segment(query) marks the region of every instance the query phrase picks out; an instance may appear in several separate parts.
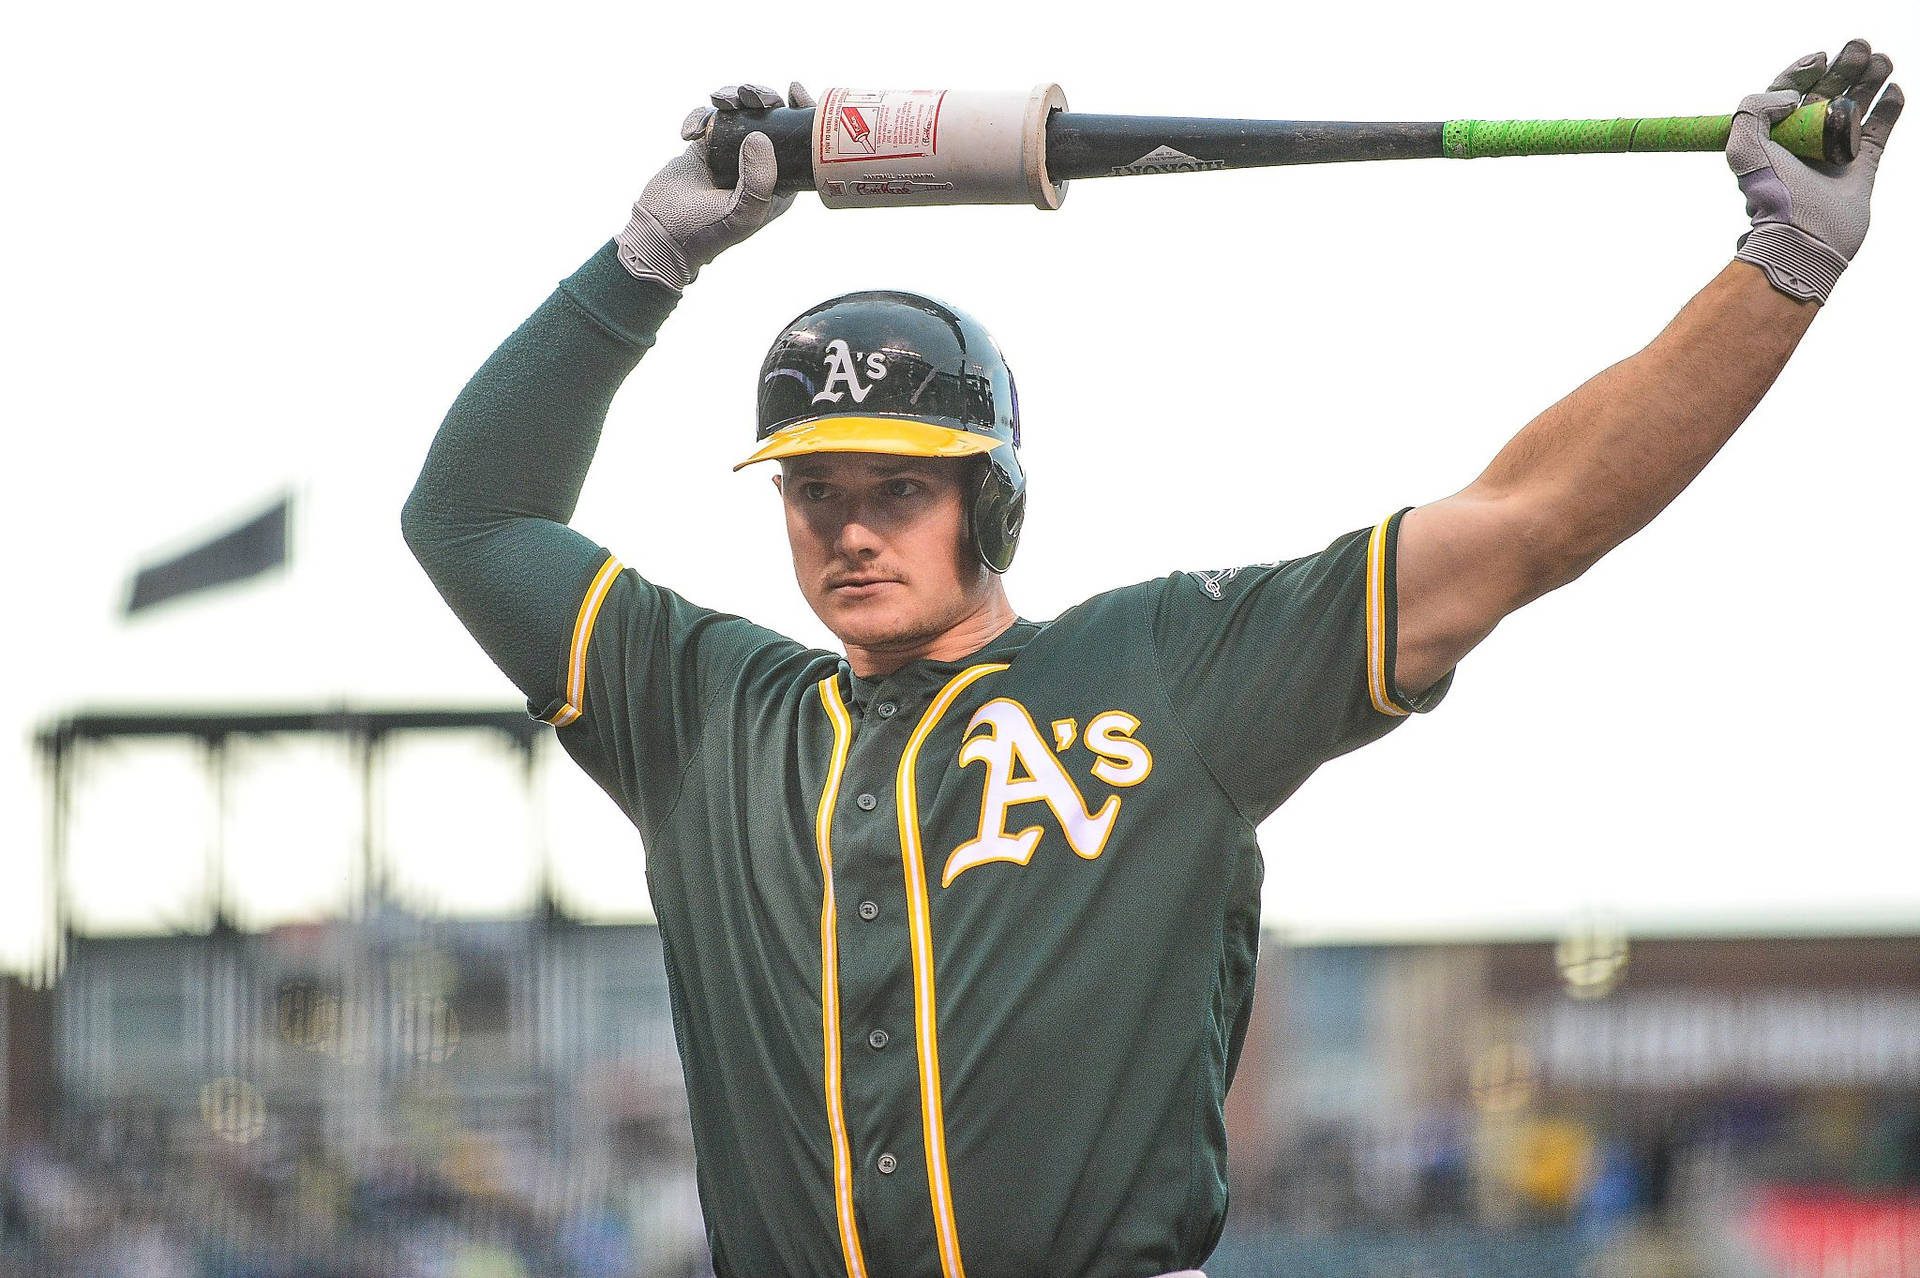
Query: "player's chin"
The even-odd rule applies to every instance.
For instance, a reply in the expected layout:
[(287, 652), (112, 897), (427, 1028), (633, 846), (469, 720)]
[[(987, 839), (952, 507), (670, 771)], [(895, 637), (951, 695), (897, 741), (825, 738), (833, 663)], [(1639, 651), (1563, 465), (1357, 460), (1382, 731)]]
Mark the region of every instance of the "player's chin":
[(886, 597), (889, 591), (849, 595), (831, 591), (824, 607), (818, 610), (822, 618), (843, 642), (865, 647), (885, 647), (915, 639), (925, 628), (925, 624), (902, 600)]
[(823, 620), (845, 641), (866, 645), (894, 637), (910, 628), (898, 609), (880, 605), (872, 601), (833, 600), (821, 613)]

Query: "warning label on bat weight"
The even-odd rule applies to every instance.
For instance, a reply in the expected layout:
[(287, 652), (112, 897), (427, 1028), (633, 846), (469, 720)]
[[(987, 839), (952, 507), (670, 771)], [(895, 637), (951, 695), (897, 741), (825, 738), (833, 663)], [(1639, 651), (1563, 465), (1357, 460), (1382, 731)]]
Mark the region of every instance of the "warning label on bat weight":
[(861, 163), (932, 156), (937, 153), (940, 108), (947, 92), (943, 90), (859, 90), (832, 88), (818, 108), (816, 131), (816, 164)]

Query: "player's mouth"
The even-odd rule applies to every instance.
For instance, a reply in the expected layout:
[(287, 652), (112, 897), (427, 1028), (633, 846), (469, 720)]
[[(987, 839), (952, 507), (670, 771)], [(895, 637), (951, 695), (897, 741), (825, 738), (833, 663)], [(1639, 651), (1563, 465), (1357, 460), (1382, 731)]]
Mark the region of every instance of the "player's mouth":
[(873, 577), (845, 578), (831, 582), (829, 587), (830, 593), (837, 598), (849, 600), (859, 600), (869, 598), (881, 593), (885, 587), (899, 583), (892, 579)]

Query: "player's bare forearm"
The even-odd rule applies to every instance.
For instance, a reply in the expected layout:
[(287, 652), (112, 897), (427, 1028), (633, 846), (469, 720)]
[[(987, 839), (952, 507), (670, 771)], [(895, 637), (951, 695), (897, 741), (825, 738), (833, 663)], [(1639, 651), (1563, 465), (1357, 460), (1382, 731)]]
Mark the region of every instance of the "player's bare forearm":
[[(1698, 294), (1647, 348), (1596, 376), (1524, 428), (1467, 490), (1410, 513), (1402, 522), (1398, 556), (1397, 673), (1402, 692), (1416, 692), (1445, 673), (1511, 610), (1574, 579), (1664, 509), (1717, 453), (1764, 395), (1866, 236), (1874, 177), (1905, 97), (1891, 82), (1892, 60), (1853, 39), (1832, 60), (1821, 52), (1796, 59), (1762, 93), (1748, 94), (1733, 117), (1725, 156), (1745, 198), (1752, 229), (1739, 239), (1736, 260)], [(1841, 99), (1873, 105), (1861, 126), (1857, 154), (1844, 164), (1808, 164), (1772, 139), (1769, 130), (1805, 102)]]
[(1573, 580), (1656, 516), (1689, 484), (1754, 409), (1790, 356), (1819, 308), (1775, 291), (1759, 268), (1736, 260), (1705, 287), (1645, 349), (1603, 371), (1539, 415), (1506, 445), (1477, 480), (1457, 495), (1410, 512), (1403, 522), (1399, 555), (1399, 682), (1412, 693), (1438, 679), (1512, 610)]
[(1538, 531), (1528, 544), (1534, 561), (1526, 565), (1532, 586), (1540, 594), (1571, 581), (1657, 515), (1694, 479), (1753, 410), (1780, 372), (1818, 310), (1816, 304), (1793, 300), (1772, 288), (1758, 268), (1736, 260), (1708, 284), (1647, 348), (1598, 374), (1531, 422), (1499, 453), (1472, 489), (1523, 507), (1523, 525)]

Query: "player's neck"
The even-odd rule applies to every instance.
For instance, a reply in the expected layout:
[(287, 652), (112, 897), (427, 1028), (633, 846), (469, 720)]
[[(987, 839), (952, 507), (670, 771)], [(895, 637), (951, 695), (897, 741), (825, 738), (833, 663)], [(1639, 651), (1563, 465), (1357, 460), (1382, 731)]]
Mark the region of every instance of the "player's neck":
[(863, 679), (882, 679), (916, 660), (955, 661), (979, 651), (1001, 635), (1018, 619), (1005, 593), (1001, 580), (996, 576), (992, 580), (978, 608), (941, 633), (892, 644), (869, 647), (848, 643), (846, 653), (854, 673)]

